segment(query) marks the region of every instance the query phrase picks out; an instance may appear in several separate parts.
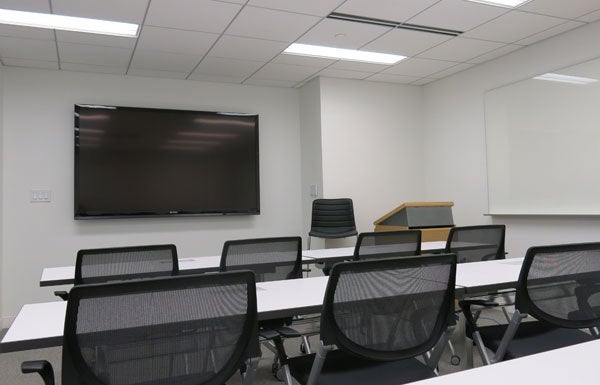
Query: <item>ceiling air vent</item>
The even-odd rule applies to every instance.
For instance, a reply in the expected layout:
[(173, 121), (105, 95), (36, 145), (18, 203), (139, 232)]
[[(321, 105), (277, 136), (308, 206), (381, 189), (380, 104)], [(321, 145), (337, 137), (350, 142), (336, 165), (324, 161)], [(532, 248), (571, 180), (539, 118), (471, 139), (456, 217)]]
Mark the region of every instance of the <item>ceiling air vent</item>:
[(327, 18), (368, 24), (395, 28), (439, 34), (451, 36), (457, 36), (463, 33), (462, 31), (426, 26), (379, 19), (365, 17), (346, 14), (333, 12), (327, 16)]

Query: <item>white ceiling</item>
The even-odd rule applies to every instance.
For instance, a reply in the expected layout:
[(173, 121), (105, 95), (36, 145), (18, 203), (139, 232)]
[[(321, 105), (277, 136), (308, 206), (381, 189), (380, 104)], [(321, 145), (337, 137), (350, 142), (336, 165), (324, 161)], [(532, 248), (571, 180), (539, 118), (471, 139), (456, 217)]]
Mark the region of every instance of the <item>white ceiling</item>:
[[(0, 0), (0, 8), (33, 11), (138, 23), (142, 24), (140, 36), (136, 39), (0, 25), (0, 65), (11, 66), (196, 80), (283, 87), (296, 87), (317, 76), (323, 76), (420, 85), (428, 83), (514, 51), (522, 47), (600, 19), (600, 0), (532, 0), (513, 10), (460, 0), (128, 0)], [(392, 66), (302, 57), (281, 53), (292, 42), (360, 49), (405, 55), (407, 59)], [(354, 22), (326, 19), (327, 14), (334, 12), (463, 31), (458, 37)]]

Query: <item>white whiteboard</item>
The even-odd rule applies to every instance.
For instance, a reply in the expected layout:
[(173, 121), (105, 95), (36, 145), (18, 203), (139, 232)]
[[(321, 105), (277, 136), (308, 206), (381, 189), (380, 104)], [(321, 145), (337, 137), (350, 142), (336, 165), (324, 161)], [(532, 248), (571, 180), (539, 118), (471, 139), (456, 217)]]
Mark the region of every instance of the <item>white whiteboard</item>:
[[(600, 81), (583, 85), (530, 79), (488, 91), (485, 96), (485, 110), (489, 213), (499, 215), (523, 214), (536, 215), (600, 215)], [(600, 58), (552, 73), (596, 79), (600, 79)]]

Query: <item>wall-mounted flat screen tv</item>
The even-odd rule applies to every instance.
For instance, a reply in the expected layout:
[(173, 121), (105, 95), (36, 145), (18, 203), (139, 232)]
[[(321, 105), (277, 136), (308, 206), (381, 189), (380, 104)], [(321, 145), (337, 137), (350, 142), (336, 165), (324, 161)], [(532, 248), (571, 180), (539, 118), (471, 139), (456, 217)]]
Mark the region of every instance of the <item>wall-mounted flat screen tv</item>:
[(138, 108), (78, 104), (75, 108), (75, 219), (153, 216), (260, 214), (258, 115), (196, 111)]

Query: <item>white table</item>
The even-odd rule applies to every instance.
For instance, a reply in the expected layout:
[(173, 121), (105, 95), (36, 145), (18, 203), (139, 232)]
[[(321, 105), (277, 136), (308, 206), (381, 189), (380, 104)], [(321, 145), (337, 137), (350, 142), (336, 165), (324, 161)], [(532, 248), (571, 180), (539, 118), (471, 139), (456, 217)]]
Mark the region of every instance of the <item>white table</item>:
[[(257, 305), (260, 320), (320, 312), (327, 283), (329, 277), (322, 276), (318, 277), (257, 283)], [(66, 302), (62, 301), (24, 305), (0, 344), (0, 351), (11, 351), (62, 345), (62, 337)], [(466, 293), (479, 293), (498, 288), (514, 287), (517, 280), (523, 258), (471, 263), (457, 265), (456, 288), (455, 297), (460, 298)]]
[[(303, 257), (312, 259), (316, 262), (321, 262), (341, 260), (347, 259), (352, 257), (354, 253), (354, 247), (345, 247), (341, 248), (317, 249), (303, 251)], [(444, 251), (446, 245), (446, 241), (434, 241), (432, 242), (422, 242), (421, 247), (422, 253), (432, 252), (439, 252)]]
[[(184, 258), (178, 260), (179, 270), (183, 273), (199, 273), (204, 272), (219, 271), (220, 262), (221, 256), (205, 256), (207, 257)], [(40, 280), (40, 287), (74, 284), (75, 266), (64, 266), (62, 267), (58, 267), (44, 268)], [(314, 258), (303, 258), (302, 263), (314, 263)]]
[[(24, 305), (0, 343), (0, 352), (6, 352), (41, 348), (62, 345), (62, 340), (66, 307), (67, 301), (50, 302)], [(319, 277), (257, 283), (257, 308), (259, 320), (271, 319), (297, 315), (316, 313), (320, 312), (327, 283), (329, 277)]]
[(563, 385), (567, 384), (588, 385), (600, 385), (600, 368), (597, 363), (600, 352), (600, 340), (596, 340), (549, 351), (520, 358), (454, 373), (426, 380), (415, 382), (416, 385), (463, 385), (470, 384), (503, 385), (512, 383), (523, 384)]

